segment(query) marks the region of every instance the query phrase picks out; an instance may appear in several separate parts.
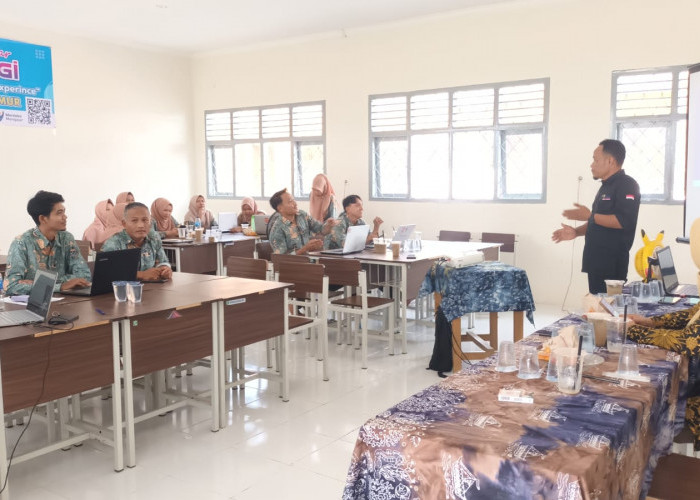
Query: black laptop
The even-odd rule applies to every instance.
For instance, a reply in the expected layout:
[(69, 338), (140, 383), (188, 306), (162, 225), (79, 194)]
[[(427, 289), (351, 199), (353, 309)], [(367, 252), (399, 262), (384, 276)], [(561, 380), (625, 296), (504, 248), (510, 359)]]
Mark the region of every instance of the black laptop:
[(698, 297), (698, 289), (696, 285), (686, 284), (683, 285), (679, 284), (677, 275), (670, 247), (664, 247), (656, 251), (659, 263), (659, 267), (665, 294), (673, 296)]
[(141, 248), (135, 248), (133, 249), (119, 250), (107, 252), (100, 252), (96, 255), (91, 287), (87, 287), (61, 291), (60, 293), (66, 295), (95, 296), (112, 292), (112, 281), (135, 281), (141, 256)]

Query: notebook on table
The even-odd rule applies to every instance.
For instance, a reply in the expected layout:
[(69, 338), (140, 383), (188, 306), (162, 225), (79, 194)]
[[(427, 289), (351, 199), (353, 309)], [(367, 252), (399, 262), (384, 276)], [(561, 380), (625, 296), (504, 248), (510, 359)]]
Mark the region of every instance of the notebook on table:
[(356, 253), (364, 251), (367, 237), (369, 233), (369, 226), (366, 225), (349, 226), (346, 234), (343, 248), (331, 250), (325, 250), (321, 251), (322, 254), (341, 255)]
[(53, 291), (57, 278), (57, 274), (37, 269), (31, 291), (28, 298), (26, 309), (0, 312), (0, 327), (6, 327), (45, 322), (48, 315)]
[(63, 290), (59, 293), (67, 295), (94, 296), (112, 292), (112, 281), (135, 281), (141, 256), (141, 248), (132, 248), (134, 249), (119, 250), (107, 252), (99, 252), (96, 256), (91, 286), (77, 289)]
[(677, 275), (670, 247), (667, 246), (657, 250), (657, 258), (659, 262), (659, 268), (663, 287), (666, 295), (677, 296), (698, 297), (698, 289), (696, 285), (688, 284), (679, 284)]

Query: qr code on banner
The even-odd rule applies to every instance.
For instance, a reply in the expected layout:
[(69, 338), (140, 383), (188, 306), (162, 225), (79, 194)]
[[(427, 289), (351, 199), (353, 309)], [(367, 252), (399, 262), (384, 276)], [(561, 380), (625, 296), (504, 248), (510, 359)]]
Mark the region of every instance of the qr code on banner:
[(29, 124), (51, 125), (51, 100), (47, 99), (31, 98), (26, 98), (27, 115)]

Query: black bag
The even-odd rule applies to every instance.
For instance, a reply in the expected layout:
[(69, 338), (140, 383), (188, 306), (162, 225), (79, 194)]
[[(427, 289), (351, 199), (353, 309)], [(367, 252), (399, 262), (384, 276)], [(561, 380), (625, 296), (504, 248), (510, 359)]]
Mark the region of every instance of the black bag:
[(451, 324), (446, 318), (441, 308), (439, 306), (436, 311), (435, 324), (435, 341), (432, 355), (428, 369), (438, 371), (439, 377), (447, 377), (443, 372), (451, 372), (453, 368), (452, 351), (452, 331)]

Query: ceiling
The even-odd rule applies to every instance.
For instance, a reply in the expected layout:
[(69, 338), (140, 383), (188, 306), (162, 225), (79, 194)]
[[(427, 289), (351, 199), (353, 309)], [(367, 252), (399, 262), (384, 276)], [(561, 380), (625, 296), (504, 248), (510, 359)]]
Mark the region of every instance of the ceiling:
[(188, 54), (218, 50), (228, 50), (320, 35), (358, 28), (467, 9), (489, 4), (529, 0), (260, 0), (254, 1), (230, 0), (30, 0), (0, 1), (3, 22), (123, 45)]

